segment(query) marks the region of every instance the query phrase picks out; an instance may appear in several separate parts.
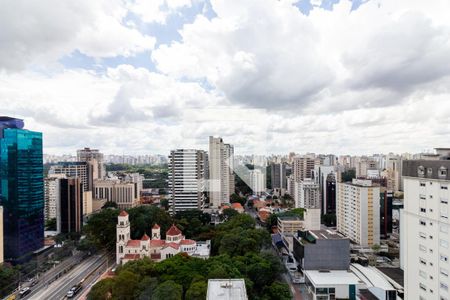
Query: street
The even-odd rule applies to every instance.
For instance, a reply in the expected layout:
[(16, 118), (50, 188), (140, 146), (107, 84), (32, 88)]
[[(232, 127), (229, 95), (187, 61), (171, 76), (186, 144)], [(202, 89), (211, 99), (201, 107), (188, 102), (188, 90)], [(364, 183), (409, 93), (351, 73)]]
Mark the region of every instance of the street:
[[(23, 299), (37, 300), (48, 299), (57, 300), (64, 299), (67, 293), (72, 286), (77, 284), (83, 279), (90, 275), (93, 271), (97, 269), (103, 265), (107, 262), (107, 257), (104, 255), (94, 255), (82, 261), (74, 268), (67, 273), (58, 278), (57, 280), (49, 284), (47, 282), (49, 281), (43, 282), (35, 286), (30, 294)], [(85, 283), (88, 284), (94, 279), (90, 278), (89, 283)], [(75, 296), (74, 299), (78, 299)]]

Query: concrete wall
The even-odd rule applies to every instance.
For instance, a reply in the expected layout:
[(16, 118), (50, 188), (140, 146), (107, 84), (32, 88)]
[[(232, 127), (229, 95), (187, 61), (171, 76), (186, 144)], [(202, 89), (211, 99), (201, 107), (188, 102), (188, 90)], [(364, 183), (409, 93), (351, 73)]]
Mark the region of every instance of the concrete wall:
[(350, 243), (349, 239), (331, 240), (323, 240), (316, 240), (316, 244), (306, 244), (304, 250), (305, 257), (303, 266), (305, 270), (346, 270), (349, 268), (350, 260)]

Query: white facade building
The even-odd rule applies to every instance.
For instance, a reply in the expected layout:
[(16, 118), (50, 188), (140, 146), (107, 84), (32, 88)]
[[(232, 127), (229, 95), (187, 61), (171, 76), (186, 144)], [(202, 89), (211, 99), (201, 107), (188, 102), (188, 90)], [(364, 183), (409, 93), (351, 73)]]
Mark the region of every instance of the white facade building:
[(209, 141), (209, 195), (211, 206), (215, 208), (219, 207), (224, 203), (229, 203), (231, 194), (233, 194), (235, 189), (234, 182), (234, 175), (233, 171), (234, 165), (234, 149), (232, 145), (228, 144), (224, 144), (222, 138), (217, 138), (210, 136)]
[(321, 207), (320, 188), (319, 184), (314, 181), (310, 179), (306, 179), (299, 182), (294, 182), (294, 191), (295, 208), (316, 208), (320, 209)]
[(57, 218), (59, 214), (60, 192), (60, 178), (68, 178), (63, 174), (51, 174), (46, 178), (44, 180), (44, 201), (45, 199), (44, 217), (46, 221)]
[(450, 299), (450, 240), (449, 203), (450, 195), (450, 160), (412, 160), (403, 162), (404, 198), (404, 208), (401, 213), (400, 233), (401, 241), (401, 263), (404, 269), (405, 279), (405, 299), (412, 300), (433, 299), (446, 300)]
[(139, 204), (139, 195), (137, 195), (136, 187), (135, 183), (126, 182), (122, 182), (119, 180), (94, 180), (94, 197), (97, 199), (105, 199), (116, 203), (119, 209), (127, 209), (135, 206)]
[(255, 169), (250, 171), (250, 187), (252, 190), (254, 195), (258, 195), (259, 196), (263, 194), (266, 190), (266, 176), (265, 172), (264, 172), (259, 169)]
[(207, 156), (206, 151), (190, 149), (180, 149), (176, 150), (172, 150), (169, 159), (169, 182), (170, 198), (169, 202), (172, 212), (181, 211), (191, 209), (203, 209), (205, 200), (205, 187), (207, 160)]
[(353, 183), (338, 183), (337, 188), (337, 230), (349, 238), (354, 242), (365, 247), (369, 247), (380, 243), (380, 186), (373, 186), (371, 180), (363, 180), (353, 179)]
[(152, 228), (151, 238), (145, 233), (140, 240), (135, 240), (131, 239), (129, 218), (128, 213), (122, 210), (118, 217), (116, 244), (116, 263), (120, 265), (132, 260), (140, 259), (144, 257), (148, 257), (158, 262), (180, 253), (186, 253), (191, 256), (194, 256), (205, 259), (209, 258), (210, 253), (210, 244), (208, 240), (206, 244), (207, 250), (204, 246), (205, 242), (201, 242), (200, 251), (197, 250), (197, 241), (186, 239), (180, 230), (173, 224), (166, 233), (166, 240), (161, 240), (160, 226), (156, 223)]

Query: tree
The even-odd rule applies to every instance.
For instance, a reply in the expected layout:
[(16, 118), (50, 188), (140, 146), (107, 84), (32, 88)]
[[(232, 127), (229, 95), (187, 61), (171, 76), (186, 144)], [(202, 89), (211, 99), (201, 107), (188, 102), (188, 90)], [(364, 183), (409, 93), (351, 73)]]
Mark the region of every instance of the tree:
[(286, 283), (282, 283), (278, 281), (275, 281), (269, 286), (264, 287), (263, 292), (264, 296), (263, 300), (288, 300), (292, 299), (291, 293), (290, 292), (289, 287)]
[(45, 229), (49, 231), (56, 231), (57, 229), (57, 222), (56, 218), (54, 218), (47, 220), (45, 223)]
[(372, 246), (372, 250), (375, 252), (379, 252), (381, 248), (381, 246), (377, 244), (375, 244)]
[(97, 249), (105, 249), (109, 251), (114, 251), (116, 244), (116, 230), (117, 218), (119, 214), (119, 210), (115, 209), (109, 208), (92, 215), (88, 220), (86, 225), (83, 227), (83, 231), (86, 236), (92, 243)]
[(186, 300), (202, 300), (206, 299), (207, 287), (207, 283), (204, 281), (199, 281), (197, 282), (193, 282), (190, 287), (187, 291), (185, 297)]
[(151, 229), (154, 224), (158, 224), (161, 228), (161, 233), (165, 233), (174, 222), (174, 221), (167, 212), (155, 206), (137, 206), (139, 207), (130, 208), (128, 211), (130, 223), (132, 229), (131, 236), (134, 239), (139, 239), (146, 233), (151, 237)]
[(162, 199), (160, 202), (160, 206), (166, 210), (170, 209), (169, 208), (169, 201), (166, 199)]
[(93, 286), (89, 293), (87, 297), (88, 300), (106, 300), (111, 299), (112, 291), (114, 284), (114, 280), (110, 278), (108, 278), (98, 282), (98, 283)]
[(115, 298), (122, 299), (134, 299), (141, 293), (138, 289), (140, 279), (139, 276), (127, 270), (122, 270), (114, 279), (114, 283), (112, 293)]
[(225, 220), (229, 220), (235, 216), (239, 215), (239, 213), (235, 210), (231, 208), (227, 208), (222, 211), (222, 215)]
[(6, 296), (17, 287), (19, 276), (19, 272), (17, 269), (6, 263), (3, 263), (0, 267), (0, 297), (2, 297)]
[(245, 197), (241, 197), (235, 193), (233, 193), (230, 197), (230, 202), (233, 203), (239, 203), (243, 206), (244, 206), (246, 202), (246, 198)]
[(171, 280), (168, 280), (158, 285), (153, 295), (153, 299), (156, 300), (182, 300), (183, 290), (182, 286)]

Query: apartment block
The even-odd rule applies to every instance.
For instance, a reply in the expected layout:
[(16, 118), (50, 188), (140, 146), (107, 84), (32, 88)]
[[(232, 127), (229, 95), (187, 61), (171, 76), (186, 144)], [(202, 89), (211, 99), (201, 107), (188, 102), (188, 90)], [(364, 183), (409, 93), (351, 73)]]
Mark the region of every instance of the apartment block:
[(349, 238), (354, 242), (365, 247), (369, 247), (380, 243), (380, 187), (372, 185), (372, 180), (365, 180), (353, 179), (353, 182), (338, 183), (337, 188), (337, 230)]

